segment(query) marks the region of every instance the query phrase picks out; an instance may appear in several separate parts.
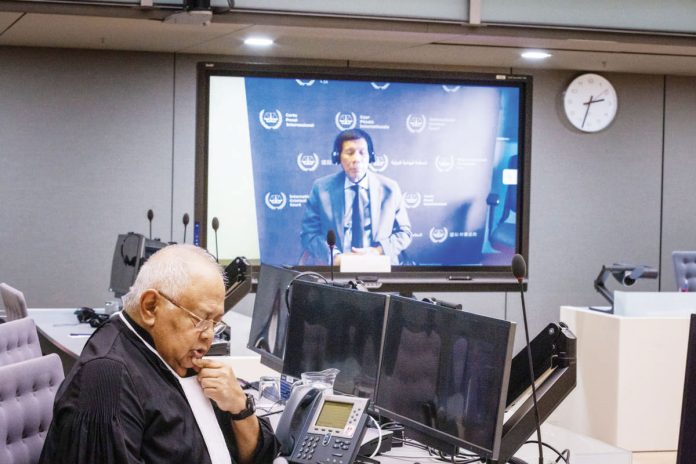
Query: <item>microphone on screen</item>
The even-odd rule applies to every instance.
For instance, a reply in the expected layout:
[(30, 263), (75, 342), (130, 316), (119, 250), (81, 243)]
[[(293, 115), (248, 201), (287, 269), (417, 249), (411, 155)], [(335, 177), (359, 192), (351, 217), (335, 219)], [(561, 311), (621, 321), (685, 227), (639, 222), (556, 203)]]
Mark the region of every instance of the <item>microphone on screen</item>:
[(149, 222), (149, 238), (152, 239), (152, 221), (154, 217), (154, 214), (152, 209), (148, 209), (147, 214), (147, 218)]
[(543, 464), (543, 458), (542, 441), (540, 429), (540, 419), (537, 401), (537, 394), (534, 376), (534, 368), (529, 333), (524, 295), (524, 290), (523, 281), (527, 272), (527, 267), (523, 256), (519, 254), (515, 254), (512, 259), (511, 266), (513, 275), (517, 280), (520, 286), (520, 290), (526, 343), (526, 349), (528, 357), (529, 371), (532, 390), (532, 396), (534, 405), (535, 421), (539, 451), (539, 463)]
[(218, 255), (218, 242), (217, 233), (219, 226), (219, 221), (217, 217), (213, 217), (212, 220), (212, 227), (214, 231), (215, 237), (215, 252), (216, 262), (219, 262)]
[(331, 281), (334, 282), (334, 268), (333, 270), (334, 262), (333, 264), (334, 258), (333, 252), (336, 242), (336, 236), (334, 230), (330, 229), (327, 233), (326, 240), (328, 246), (330, 250), (330, 265)]
[(187, 227), (189, 223), (189, 217), (188, 213), (184, 213), (182, 221), (183, 221), (184, 228), (183, 243), (186, 243), (186, 237)]

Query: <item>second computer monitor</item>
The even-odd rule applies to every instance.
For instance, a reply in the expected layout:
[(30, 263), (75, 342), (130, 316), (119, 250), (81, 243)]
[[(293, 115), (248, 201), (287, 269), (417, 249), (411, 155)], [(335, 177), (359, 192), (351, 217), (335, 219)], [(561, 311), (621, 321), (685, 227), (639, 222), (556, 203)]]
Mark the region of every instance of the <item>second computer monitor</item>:
[(260, 354), (262, 363), (278, 371), (282, 370), (284, 352), (287, 329), (288, 312), (285, 300), (285, 293), (288, 286), (299, 273), (292, 270), (269, 265), (261, 264), (258, 277), (256, 293), (248, 344), (248, 348)]
[(338, 392), (363, 397), (373, 398), (379, 365), (385, 310), (387, 299), (385, 295), (315, 283), (296, 281), (292, 287), (287, 341), (283, 373), (299, 378), (302, 372), (336, 368), (340, 370), (333, 388)]
[(391, 297), (388, 311), (382, 361), (375, 402), (376, 411), (399, 422), (415, 433), (413, 437), (445, 451), (462, 447), (489, 459), (497, 459), (502, 435), (503, 416), (508, 385), (514, 333), (514, 323), (477, 315), (402, 297)]

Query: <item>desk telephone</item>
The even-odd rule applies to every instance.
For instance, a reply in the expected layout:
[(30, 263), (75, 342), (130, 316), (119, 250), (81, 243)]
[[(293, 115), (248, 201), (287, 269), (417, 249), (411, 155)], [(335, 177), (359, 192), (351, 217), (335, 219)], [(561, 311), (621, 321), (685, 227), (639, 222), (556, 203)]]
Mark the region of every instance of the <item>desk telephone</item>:
[(348, 396), (321, 394), (320, 390), (306, 385), (294, 388), (276, 429), (276, 435), (281, 445), (281, 455), (285, 456), (288, 462), (302, 464), (310, 463), (349, 464), (353, 462), (358, 452), (364, 435), (367, 418), (366, 410), (368, 399)]

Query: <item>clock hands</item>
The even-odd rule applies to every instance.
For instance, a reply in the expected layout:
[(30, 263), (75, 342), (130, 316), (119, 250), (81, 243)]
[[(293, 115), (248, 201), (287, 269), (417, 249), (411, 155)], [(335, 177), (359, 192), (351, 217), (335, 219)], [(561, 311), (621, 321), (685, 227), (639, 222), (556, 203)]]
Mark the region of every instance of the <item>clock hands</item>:
[[(590, 96), (590, 99), (582, 104), (587, 106), (583, 119), (581, 127), (584, 127), (589, 111), (591, 104), (604, 101), (604, 98), (595, 100), (593, 96)], [(604, 93), (605, 92), (601, 92), (598, 96)]]

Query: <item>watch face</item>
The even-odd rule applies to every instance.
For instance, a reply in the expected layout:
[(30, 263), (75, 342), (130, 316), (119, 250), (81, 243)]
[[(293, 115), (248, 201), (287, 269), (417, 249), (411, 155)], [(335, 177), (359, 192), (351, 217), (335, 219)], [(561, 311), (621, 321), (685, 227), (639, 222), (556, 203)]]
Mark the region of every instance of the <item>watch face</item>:
[(581, 75), (574, 79), (566, 89), (564, 97), (564, 110), (569, 122), (578, 129), (585, 132), (597, 132), (607, 127), (613, 120), (616, 114), (618, 100), (614, 87), (607, 79), (599, 75), (590, 73)]

